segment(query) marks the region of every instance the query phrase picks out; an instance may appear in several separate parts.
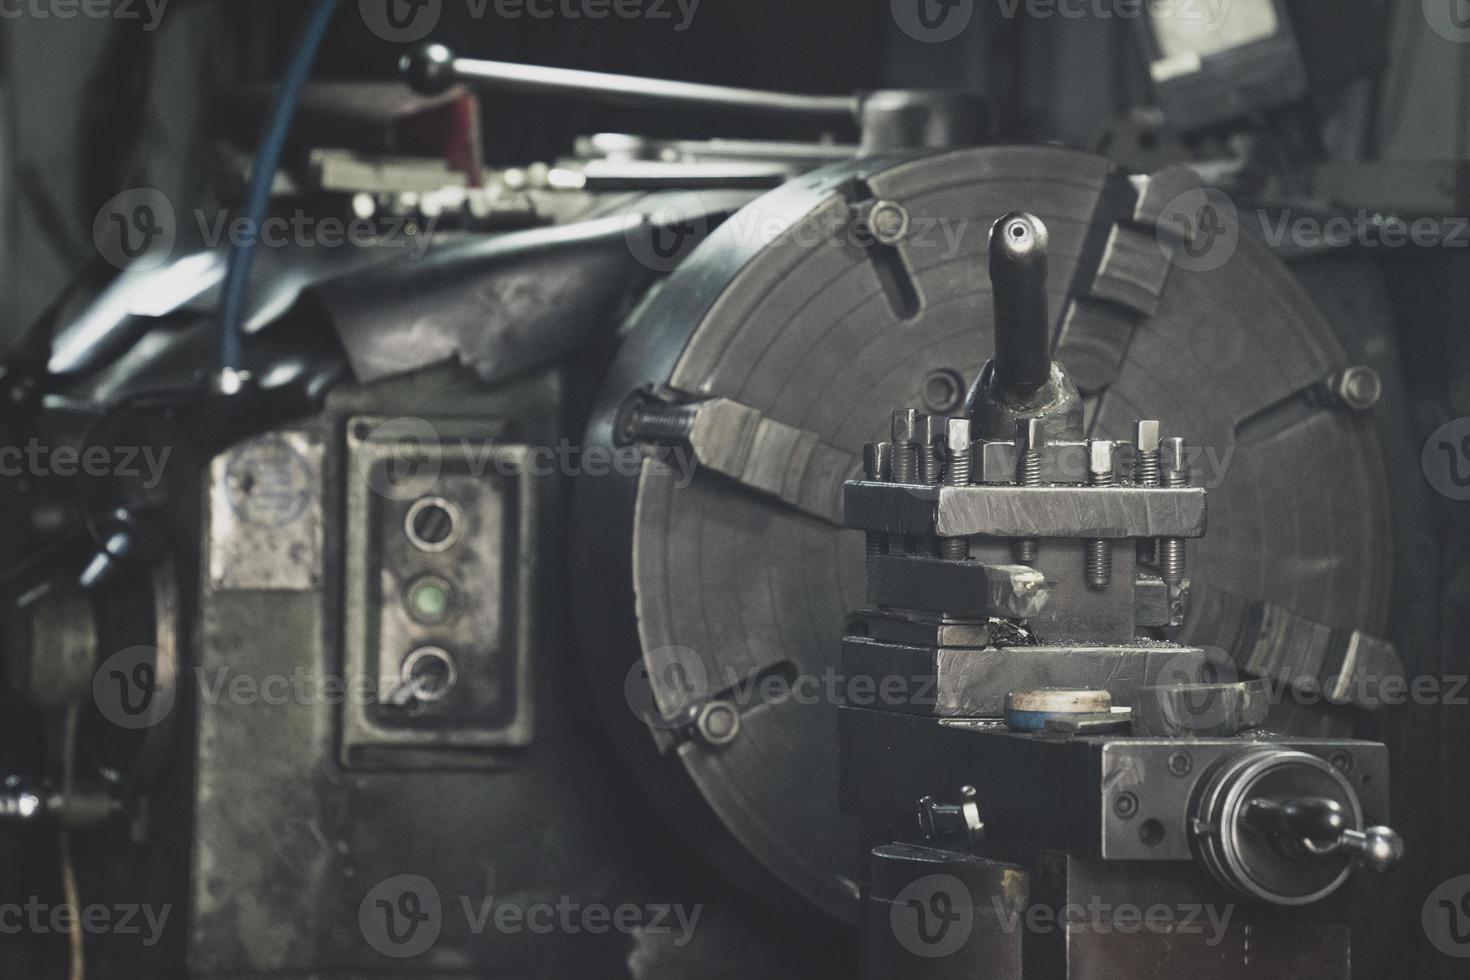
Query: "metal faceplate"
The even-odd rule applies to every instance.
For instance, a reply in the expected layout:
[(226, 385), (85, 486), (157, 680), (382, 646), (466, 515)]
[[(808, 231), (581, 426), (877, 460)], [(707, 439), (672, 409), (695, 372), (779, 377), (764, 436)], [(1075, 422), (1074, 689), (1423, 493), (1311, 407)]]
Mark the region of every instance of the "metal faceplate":
[[(819, 170), (758, 200), (707, 239), (639, 311), (602, 393), (587, 444), (610, 444), (620, 406), (640, 387), (691, 398), (723, 397), (809, 437), (780, 444), (816, 446), (825, 460), (849, 453), (855, 479), (864, 442), (885, 438), (893, 405), (957, 415), (957, 406), (933, 403), (960, 379), (972, 379), (992, 352), (992, 298), (985, 270), (987, 230), (1004, 213), (1021, 208), (1043, 219), (1051, 235), (1050, 303), (1058, 354), (1084, 392), (1093, 436), (1122, 438), (1134, 418), (1166, 419), (1195, 449), (1194, 484), (1210, 491), (1209, 534), (1188, 547), (1194, 585), (1248, 601), (1202, 606), (1179, 642), (1232, 649), (1265, 628), (1237, 610), (1266, 600), (1335, 629), (1381, 630), (1386, 616), (1390, 562), (1385, 472), (1372, 420), (1313, 405), (1308, 393), (1348, 360), (1332, 329), (1282, 264), (1231, 225), (1222, 230), (1228, 254), (1211, 269), (1185, 227), (1185, 253), (1167, 218), (1204, 193), (1178, 170), (1131, 182), (1099, 157), (1053, 148), (982, 148), (908, 160), (860, 160)], [(585, 649), (599, 689), (616, 699), (645, 670), (661, 711), (684, 716), (701, 701), (733, 699), (729, 689), (772, 675), (828, 677), (839, 671), (844, 617), (864, 604), (863, 535), (832, 524), (842, 498), (812, 505), (816, 489), (840, 495), (842, 480), (791, 452), (769, 463), (785, 470), (779, 494), (708, 466), (687, 485), (646, 469), (643, 478), (583, 481), (577, 489), (573, 580)], [(716, 833), (722, 823), (771, 873), (831, 915), (856, 921), (860, 847), (837, 807), (836, 699), (765, 701), (742, 699), (739, 734), (725, 745), (662, 737), (663, 759), (627, 704), (611, 704), (635, 763), (690, 833)], [(909, 218), (895, 245), (865, 245), (847, 231), (871, 211), (874, 199), (898, 203)], [(723, 863), (738, 875), (750, 864), (736, 857)], [(687, 682), (691, 665), (703, 674), (702, 685)]]

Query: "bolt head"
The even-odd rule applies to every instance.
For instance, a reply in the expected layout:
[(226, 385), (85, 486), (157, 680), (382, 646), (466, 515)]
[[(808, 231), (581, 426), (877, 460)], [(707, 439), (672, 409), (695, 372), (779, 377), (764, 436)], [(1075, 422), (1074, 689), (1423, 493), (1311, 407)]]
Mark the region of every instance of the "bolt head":
[(964, 418), (952, 418), (947, 420), (945, 432), (945, 444), (949, 452), (956, 453), (969, 449), (973, 442), (971, 421)]
[(864, 472), (867, 479), (871, 481), (885, 481), (891, 479), (892, 444), (887, 442), (865, 444), (864, 451)]
[(1182, 473), (1188, 471), (1188, 455), (1184, 440), (1178, 437), (1171, 437), (1161, 442), (1161, 465), (1164, 470), (1174, 473)]
[(899, 409), (894, 412), (892, 424), (892, 439), (895, 444), (909, 444), (917, 442), (919, 413), (913, 409)]
[(1333, 395), (1345, 406), (1356, 411), (1365, 411), (1374, 407), (1382, 397), (1383, 387), (1381, 379), (1371, 367), (1363, 366), (1354, 366), (1334, 376), (1331, 382)]
[(934, 444), (943, 438), (945, 420), (935, 416), (921, 413), (918, 417), (915, 433), (915, 441), (921, 445), (929, 446)]
[(734, 706), (724, 702), (715, 701), (707, 704), (701, 709), (696, 721), (696, 726), (701, 739), (712, 746), (721, 746), (729, 744), (738, 737), (740, 729), (740, 716)]
[(1115, 443), (1110, 440), (1092, 440), (1089, 445), (1089, 473), (1094, 476), (1107, 476), (1114, 473), (1117, 455), (1117, 448)]
[(907, 235), (910, 224), (909, 214), (901, 205), (891, 201), (877, 201), (869, 212), (867, 223), (870, 231), (877, 243), (890, 246), (895, 245)]
[(1044, 423), (1040, 418), (1023, 419), (1018, 423), (1019, 437), (1025, 449), (1039, 449), (1047, 445), (1047, 436)]
[(1159, 450), (1161, 441), (1160, 432), (1160, 422), (1153, 420), (1141, 420), (1134, 423), (1134, 448), (1141, 453), (1152, 453)]

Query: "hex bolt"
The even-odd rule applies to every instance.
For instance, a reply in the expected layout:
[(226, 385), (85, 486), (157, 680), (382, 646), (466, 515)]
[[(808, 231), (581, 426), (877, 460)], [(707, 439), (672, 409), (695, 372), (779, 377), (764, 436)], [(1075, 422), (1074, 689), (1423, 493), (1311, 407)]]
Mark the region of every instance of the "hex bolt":
[[(918, 445), (917, 441), (920, 414), (915, 409), (899, 409), (894, 412), (892, 424), (892, 443), (890, 467), (890, 478), (893, 483), (910, 485), (918, 483)], [(888, 545), (890, 555), (913, 555), (914, 543), (911, 535), (890, 535)]]
[[(949, 486), (967, 486), (971, 483), (972, 461), (972, 428), (969, 420), (962, 418), (947, 419), (944, 436), (945, 456), (945, 484)], [(969, 541), (967, 537), (942, 538), (940, 545), (941, 557), (950, 560), (965, 560), (969, 558)]]
[(879, 200), (873, 204), (867, 215), (864, 223), (876, 242), (886, 246), (893, 246), (902, 241), (909, 231), (911, 217), (903, 206), (893, 201)]
[[(1160, 487), (1160, 422), (1149, 420), (1135, 421), (1133, 444), (1134, 451), (1133, 470), (1133, 482), (1140, 487)], [(1138, 544), (1138, 561), (1142, 564), (1152, 565), (1156, 563), (1156, 541), (1152, 539), (1139, 539)]]
[[(892, 444), (885, 442), (865, 444), (863, 462), (865, 478), (872, 482), (886, 482), (891, 474), (892, 452)], [(874, 557), (888, 554), (889, 547), (888, 536), (881, 532), (868, 531), (866, 535), (866, 554), (870, 567)]]
[(945, 436), (942, 420), (930, 415), (920, 415), (916, 434), (919, 481), (926, 485), (938, 485), (942, 482), (943, 466), (943, 457), (941, 453), (941, 442)]
[[(1190, 480), (1186, 447), (1183, 439), (1175, 437), (1163, 441), (1161, 452), (1161, 466), (1165, 485), (1171, 488), (1187, 487)], [(1158, 564), (1165, 582), (1171, 586), (1177, 586), (1183, 581), (1186, 569), (1185, 541), (1180, 538), (1163, 538), (1158, 543)]]
[(918, 484), (918, 458), (919, 449), (918, 442), (920, 413), (913, 409), (899, 409), (894, 412), (892, 427), (892, 447), (891, 477), (893, 482), (903, 484)]
[[(1111, 581), (1113, 564), (1111, 542), (1105, 539), (1093, 539), (1085, 543), (1085, 571), (1086, 583), (1089, 588), (1100, 590), (1108, 589)], [(1115, 482), (1116, 445), (1110, 440), (1092, 440), (1089, 444), (1089, 484), (1093, 486), (1112, 486)]]
[(1336, 372), (1328, 377), (1323, 384), (1329, 400), (1335, 405), (1354, 411), (1366, 411), (1376, 406), (1383, 395), (1383, 384), (1381, 378), (1373, 368), (1365, 365), (1358, 365)]
[[(1017, 482), (1022, 486), (1041, 486), (1041, 450), (1045, 447), (1046, 437), (1043, 423), (1038, 418), (1020, 421), (1017, 445), (1019, 451)], [(1019, 539), (1013, 543), (1013, 550), (1016, 561), (1021, 564), (1032, 565), (1037, 561), (1039, 549), (1036, 539)]]
[[(927, 414), (921, 414), (918, 418), (918, 425), (916, 433), (918, 469), (918, 482), (932, 487), (941, 484), (943, 475), (943, 458), (941, 443), (944, 437), (943, 420)], [(935, 558), (940, 555), (940, 542), (933, 533), (920, 536), (918, 540), (918, 553)]]

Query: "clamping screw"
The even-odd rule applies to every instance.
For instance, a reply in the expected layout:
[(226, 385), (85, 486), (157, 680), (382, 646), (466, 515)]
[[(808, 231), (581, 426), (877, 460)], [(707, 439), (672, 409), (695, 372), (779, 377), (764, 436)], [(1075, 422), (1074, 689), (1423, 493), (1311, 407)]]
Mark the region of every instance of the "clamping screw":
[(615, 429), (615, 440), (621, 447), (642, 443), (659, 445), (683, 442), (690, 437), (698, 410), (696, 406), (664, 404), (645, 391), (640, 391), (629, 397), (620, 410)]
[[(1157, 421), (1142, 420), (1135, 422), (1133, 445), (1134, 450), (1133, 471), (1133, 482), (1140, 487), (1157, 487), (1161, 486), (1160, 426)], [(1157, 542), (1153, 539), (1139, 539), (1138, 544), (1138, 561), (1143, 564), (1156, 564)]]
[[(1088, 587), (1099, 590), (1107, 589), (1111, 580), (1113, 567), (1111, 542), (1105, 539), (1093, 539), (1085, 543), (1085, 574)], [(1089, 484), (1093, 486), (1112, 486), (1115, 482), (1115, 463), (1116, 447), (1111, 440), (1092, 440), (1089, 445)]]
[[(916, 435), (918, 470), (918, 482), (931, 487), (942, 484), (944, 455), (942, 451), (942, 443), (945, 438), (943, 420), (929, 414), (919, 414)], [(934, 534), (925, 534), (918, 539), (918, 551), (925, 556), (937, 557), (941, 554), (939, 539)]]
[[(1164, 482), (1170, 488), (1188, 487), (1189, 475), (1187, 453), (1183, 439), (1175, 437), (1165, 440), (1162, 446), (1161, 459)], [(1158, 564), (1164, 581), (1171, 586), (1178, 586), (1185, 578), (1186, 564), (1185, 540), (1180, 538), (1162, 538), (1158, 546)]]
[[(893, 444), (885, 442), (865, 444), (863, 465), (865, 478), (871, 482), (886, 482), (891, 474)], [(874, 557), (889, 554), (889, 537), (881, 532), (867, 531), (866, 536), (866, 554), (870, 567)]]
[(941, 451), (941, 443), (946, 438), (942, 420), (933, 415), (919, 415), (919, 424), (916, 436), (919, 478), (922, 483), (928, 485), (939, 485), (942, 481), (944, 458)]
[[(946, 461), (945, 484), (949, 486), (967, 486), (971, 483), (972, 461), (972, 428), (969, 419), (955, 418), (947, 421), (944, 434), (945, 457)], [(969, 558), (969, 540), (965, 537), (943, 538), (940, 544), (941, 557), (950, 560), (965, 560)]]
[[(890, 464), (891, 482), (910, 485), (919, 483), (919, 452), (918, 439), (920, 414), (915, 409), (899, 409), (894, 412), (892, 424), (892, 455)], [(890, 555), (910, 555), (914, 553), (914, 543), (911, 535), (890, 535), (888, 546)]]
[[(1047, 441), (1044, 426), (1040, 419), (1027, 419), (1019, 423), (1018, 446), (1018, 483), (1022, 486), (1041, 486), (1041, 451)], [(1036, 562), (1038, 555), (1038, 542), (1034, 539), (1018, 539), (1014, 544), (1013, 549), (1016, 561), (1021, 564), (1031, 565)]]

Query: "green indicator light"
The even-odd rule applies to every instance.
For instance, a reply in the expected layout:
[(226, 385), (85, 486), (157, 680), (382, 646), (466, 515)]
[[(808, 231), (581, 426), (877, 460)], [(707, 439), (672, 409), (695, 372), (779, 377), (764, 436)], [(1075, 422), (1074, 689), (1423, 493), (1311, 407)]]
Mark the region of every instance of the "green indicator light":
[(417, 617), (426, 620), (436, 620), (442, 618), (447, 612), (450, 606), (451, 596), (448, 586), (440, 581), (432, 579), (418, 582), (412, 588), (409, 596), (411, 609)]

